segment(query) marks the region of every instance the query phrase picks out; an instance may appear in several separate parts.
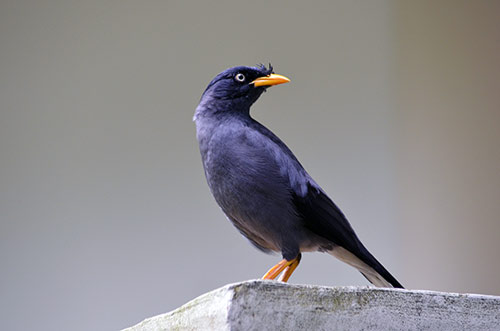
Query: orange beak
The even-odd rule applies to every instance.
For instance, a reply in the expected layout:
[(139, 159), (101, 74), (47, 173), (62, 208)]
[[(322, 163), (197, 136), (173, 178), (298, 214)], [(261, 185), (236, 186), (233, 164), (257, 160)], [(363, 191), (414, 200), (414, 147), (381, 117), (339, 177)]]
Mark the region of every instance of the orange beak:
[(281, 84), (290, 82), (290, 79), (284, 76), (277, 74), (271, 74), (267, 76), (260, 77), (251, 82), (250, 84), (254, 84), (255, 87), (264, 86), (269, 86)]

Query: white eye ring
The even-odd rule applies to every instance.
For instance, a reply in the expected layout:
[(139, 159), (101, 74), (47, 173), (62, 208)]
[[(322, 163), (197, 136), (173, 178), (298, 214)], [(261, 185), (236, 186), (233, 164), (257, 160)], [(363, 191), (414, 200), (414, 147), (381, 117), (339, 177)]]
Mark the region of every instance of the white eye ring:
[(239, 82), (243, 82), (245, 81), (245, 77), (242, 73), (238, 73), (237, 75), (236, 73), (235, 80), (237, 80)]

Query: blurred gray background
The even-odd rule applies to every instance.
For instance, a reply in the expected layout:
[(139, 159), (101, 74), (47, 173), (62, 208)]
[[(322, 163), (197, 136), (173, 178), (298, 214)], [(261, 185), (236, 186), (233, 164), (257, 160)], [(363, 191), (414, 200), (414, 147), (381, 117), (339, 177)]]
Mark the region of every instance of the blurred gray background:
[[(253, 115), (280, 136), (296, 154), (309, 172), (341, 207), (368, 248), (407, 288), (480, 293), (500, 295), (500, 5), (500, 1), (290, 1), (282, 2), (96, 1), (1, 1), (0, 8), (0, 319), (3, 330), (112, 330), (129, 326), (147, 317), (173, 309), (203, 293), (232, 282), (258, 278), (281, 257), (258, 253), (228, 222), (211, 197), (202, 172), (192, 116), (203, 90), (214, 75), (230, 66), (273, 62), (276, 72), (291, 77), (292, 83), (272, 88), (253, 106)], [(368, 285), (357, 271), (325, 254), (306, 254), (290, 282), (327, 285)]]

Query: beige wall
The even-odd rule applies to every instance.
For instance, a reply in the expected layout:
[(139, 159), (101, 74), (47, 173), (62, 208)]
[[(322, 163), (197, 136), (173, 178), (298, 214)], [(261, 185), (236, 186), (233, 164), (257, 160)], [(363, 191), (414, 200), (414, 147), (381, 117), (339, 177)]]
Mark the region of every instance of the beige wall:
[(500, 294), (500, 239), (500, 5), (498, 1), (416, 1), (410, 2), (397, 2), (395, 7), (397, 67), (397, 102), (396, 112), (398, 136), (397, 150), (400, 217), (404, 230), (401, 234), (405, 243), (402, 247), (405, 257), (404, 262), (407, 279), (413, 286), (454, 291), (465, 291)]
[[(500, 294), (496, 256), (500, 252), (499, 191), (499, 49), (498, 2), (319, 1), (312, 4), (301, 1), (272, 2), (264, 1), (241, 2), (125, 1), (1, 1), (0, 12), (0, 320), (8, 330), (40, 329), (105, 330), (123, 328), (145, 317), (173, 309), (197, 295), (230, 282), (259, 277), (281, 257), (264, 255), (252, 248), (226, 220), (214, 202), (205, 183), (191, 117), (204, 87), (216, 73), (230, 66), (272, 61), (277, 72), (291, 77), (292, 83), (270, 89), (253, 108), (254, 116), (275, 131), (292, 148), (310, 173), (342, 208), (369, 249), (406, 287)], [(323, 254), (306, 254), (291, 282), (330, 285), (366, 285), (364, 278), (351, 268)]]

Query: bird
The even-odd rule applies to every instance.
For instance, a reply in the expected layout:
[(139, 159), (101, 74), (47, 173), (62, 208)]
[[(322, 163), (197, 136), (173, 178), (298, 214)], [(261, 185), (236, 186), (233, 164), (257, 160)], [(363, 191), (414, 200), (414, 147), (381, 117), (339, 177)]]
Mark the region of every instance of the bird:
[(274, 280), (281, 274), (279, 281), (287, 282), (298, 265), (304, 252), (326, 252), (355, 268), (374, 286), (404, 288), (365, 247), (361, 242), (343, 213), (308, 173), (285, 143), (266, 127), (250, 116), (250, 108), (269, 87), (290, 82), (289, 78), (275, 73), (271, 64), (267, 67), (261, 64), (256, 66), (238, 66), (222, 71), (209, 83), (202, 95), (193, 117), (205, 176), (213, 197), (232, 224), (258, 249), (266, 253), (281, 252), (282, 260), (266, 272), (262, 279)]

